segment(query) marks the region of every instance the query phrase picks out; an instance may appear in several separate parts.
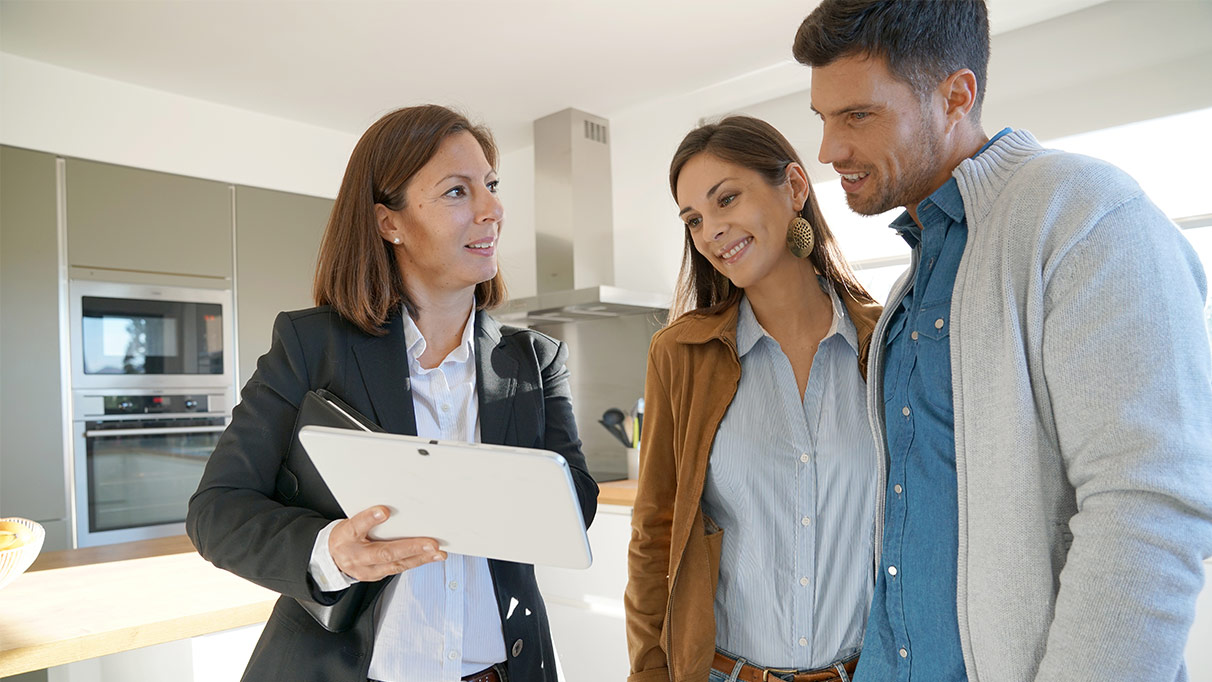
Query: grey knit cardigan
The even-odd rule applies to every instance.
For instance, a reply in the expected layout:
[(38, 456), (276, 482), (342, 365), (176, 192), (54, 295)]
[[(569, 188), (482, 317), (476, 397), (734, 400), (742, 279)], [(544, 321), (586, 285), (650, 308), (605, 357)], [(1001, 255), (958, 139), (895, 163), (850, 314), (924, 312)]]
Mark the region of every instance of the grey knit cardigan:
[[(1212, 358), (1204, 322), (1206, 279), (1189, 243), (1128, 175), (1103, 161), (1041, 148), (1027, 131), (1013, 131), (955, 169), (970, 233), (956, 279), (950, 317), (959, 523), (957, 617), (969, 682), (1187, 680), (1182, 653), (1204, 577), (1203, 561), (1212, 553)], [(885, 443), (882, 388), (883, 342), (871, 343), (868, 414), (878, 443)], [(873, 337), (881, 341), (918, 264), (914, 263), (895, 286)], [(882, 457), (875, 547), (881, 548), (886, 462)]]

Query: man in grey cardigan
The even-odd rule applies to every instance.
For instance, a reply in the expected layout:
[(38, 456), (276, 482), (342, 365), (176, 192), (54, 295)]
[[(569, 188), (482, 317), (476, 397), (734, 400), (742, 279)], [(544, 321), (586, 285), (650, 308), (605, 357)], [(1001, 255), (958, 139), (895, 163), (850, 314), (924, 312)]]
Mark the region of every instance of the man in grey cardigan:
[(1005, 129), (989, 140), (979, 122), (989, 48), (988, 20), (984, 0), (824, 0), (798, 29), (795, 58), (812, 68), (812, 106), (825, 125), (819, 159), (838, 170), (851, 209), (871, 216), (902, 205), (906, 210), (892, 225), (912, 247), (912, 265), (895, 285), (871, 343), (868, 408), (878, 444), (883, 442), (875, 534), (877, 585), (856, 680), (862, 682), (1187, 680), (1183, 652), (1212, 544), (1212, 360), (1203, 319), (1206, 279), (1187, 241), (1126, 173), (1095, 159), (1043, 149), (1027, 131)]

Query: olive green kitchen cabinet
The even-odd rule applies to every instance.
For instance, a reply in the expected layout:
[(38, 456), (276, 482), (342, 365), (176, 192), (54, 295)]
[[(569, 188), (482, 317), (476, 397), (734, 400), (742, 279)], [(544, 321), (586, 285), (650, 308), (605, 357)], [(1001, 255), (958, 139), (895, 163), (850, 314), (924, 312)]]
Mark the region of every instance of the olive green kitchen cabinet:
[(232, 192), (229, 184), (121, 166), (69, 158), (66, 162), (66, 197), (67, 257), (71, 265), (80, 267), (231, 279), (232, 274)]
[(59, 279), (56, 156), (0, 145), (0, 516), (20, 516), (41, 522), (47, 532), (44, 550), (68, 548), (66, 468), (60, 368)]
[(235, 190), (236, 244), (236, 276), (235, 281), (239, 385), (243, 386), (255, 368), (257, 359), (269, 349), (273, 322), (277, 312), (313, 306), (312, 288), (316, 259), (321, 238), (333, 204), (332, 200), (269, 190), (237, 186)]

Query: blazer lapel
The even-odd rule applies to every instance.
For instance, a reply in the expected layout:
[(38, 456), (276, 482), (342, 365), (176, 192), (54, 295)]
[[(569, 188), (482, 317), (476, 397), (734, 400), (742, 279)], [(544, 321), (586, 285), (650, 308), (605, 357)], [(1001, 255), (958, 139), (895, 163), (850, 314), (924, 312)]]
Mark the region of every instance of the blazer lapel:
[(387, 432), (401, 434), (416, 435), (417, 430), (410, 385), (410, 378), (405, 346), (404, 321), (401, 313), (395, 313), (388, 319), (387, 332), (384, 336), (366, 338), (354, 345), (353, 349), (362, 379), (379, 425)]
[(476, 313), (475, 348), (475, 357), (477, 373), (481, 442), (493, 444), (504, 444), (507, 428), (512, 418), (518, 363), (501, 342), (500, 324), (482, 311)]

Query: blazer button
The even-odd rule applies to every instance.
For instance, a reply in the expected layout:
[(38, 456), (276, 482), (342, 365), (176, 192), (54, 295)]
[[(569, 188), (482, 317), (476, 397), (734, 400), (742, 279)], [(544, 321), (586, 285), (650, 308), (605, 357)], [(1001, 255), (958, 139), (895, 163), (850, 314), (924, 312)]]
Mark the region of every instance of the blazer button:
[(513, 643), (512, 648), (512, 655), (515, 657), (519, 656), (523, 648), (523, 643), (522, 639), (518, 639)]

